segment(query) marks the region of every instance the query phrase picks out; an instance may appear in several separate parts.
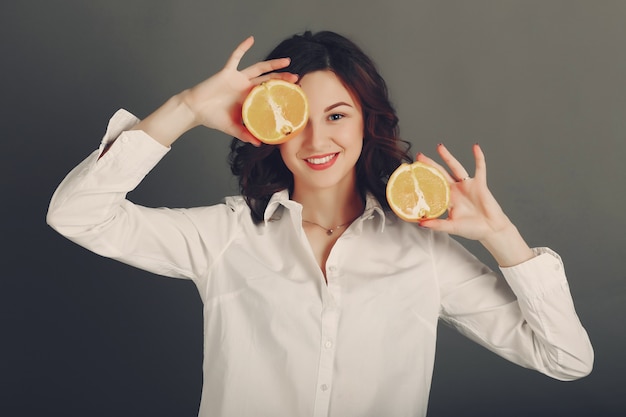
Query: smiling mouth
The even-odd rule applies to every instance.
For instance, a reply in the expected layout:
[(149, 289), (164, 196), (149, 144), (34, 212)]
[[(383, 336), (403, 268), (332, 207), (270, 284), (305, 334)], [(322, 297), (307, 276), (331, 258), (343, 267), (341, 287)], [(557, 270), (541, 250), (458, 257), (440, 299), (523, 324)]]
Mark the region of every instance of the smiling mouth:
[(339, 153), (335, 153), (320, 157), (306, 158), (305, 161), (313, 165), (322, 165), (327, 163), (334, 159), (338, 154)]

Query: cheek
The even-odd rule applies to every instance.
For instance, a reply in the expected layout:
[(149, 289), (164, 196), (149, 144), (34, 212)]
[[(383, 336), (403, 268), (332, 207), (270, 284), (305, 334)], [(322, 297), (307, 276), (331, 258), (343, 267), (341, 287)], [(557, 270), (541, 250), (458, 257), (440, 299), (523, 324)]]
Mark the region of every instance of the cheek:
[(279, 146), (279, 150), (283, 161), (289, 170), (293, 172), (293, 165), (296, 158), (296, 151), (294, 146), (290, 146), (292, 141), (289, 141), (280, 145)]
[(347, 145), (356, 150), (360, 153), (362, 149), (363, 145), (363, 141), (364, 133), (363, 128), (359, 126), (355, 126), (350, 132), (346, 132), (346, 145)]
[(365, 128), (364, 124), (364, 120), (360, 117), (358, 121), (355, 120), (355, 123), (351, 125), (351, 127), (353, 131), (353, 136), (360, 139), (362, 141), (364, 134)]
[(363, 149), (363, 142), (362, 140), (357, 144), (355, 144), (354, 149), (353, 157), (355, 164), (360, 157), (362, 153)]

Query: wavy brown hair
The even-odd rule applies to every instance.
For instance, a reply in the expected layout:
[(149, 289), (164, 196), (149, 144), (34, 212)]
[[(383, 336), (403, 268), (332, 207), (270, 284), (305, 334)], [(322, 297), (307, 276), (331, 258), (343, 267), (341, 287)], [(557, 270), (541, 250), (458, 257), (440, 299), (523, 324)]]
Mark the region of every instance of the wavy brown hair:
[[(289, 66), (281, 70), (297, 74), (300, 78), (309, 73), (320, 70), (329, 70), (335, 73), (350, 92), (358, 99), (363, 112), (364, 132), (363, 148), (356, 165), (357, 186), (362, 196), (370, 191), (384, 208), (388, 209), (385, 193), (386, 183), (390, 174), (403, 162), (411, 162), (408, 152), (411, 144), (399, 138), (398, 117), (389, 99), (387, 86), (371, 59), (352, 41), (334, 32), (324, 31), (313, 33), (308, 31), (283, 40), (265, 59), (288, 57), (292, 60)], [(250, 208), (255, 222), (261, 221), (270, 198), (275, 192), (285, 189), (293, 190), (293, 176), (284, 163), (277, 145), (262, 144), (259, 148), (233, 137), (229, 159), (232, 173), (238, 177), (240, 190)]]

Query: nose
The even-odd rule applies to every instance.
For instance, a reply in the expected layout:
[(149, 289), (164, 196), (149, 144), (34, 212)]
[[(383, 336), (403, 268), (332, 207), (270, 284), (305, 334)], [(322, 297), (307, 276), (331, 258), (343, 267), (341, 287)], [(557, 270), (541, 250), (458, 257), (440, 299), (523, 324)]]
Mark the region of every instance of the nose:
[(315, 123), (313, 120), (309, 119), (305, 127), (301, 133), (304, 146), (314, 149), (323, 149), (324, 145), (327, 141), (323, 128)]

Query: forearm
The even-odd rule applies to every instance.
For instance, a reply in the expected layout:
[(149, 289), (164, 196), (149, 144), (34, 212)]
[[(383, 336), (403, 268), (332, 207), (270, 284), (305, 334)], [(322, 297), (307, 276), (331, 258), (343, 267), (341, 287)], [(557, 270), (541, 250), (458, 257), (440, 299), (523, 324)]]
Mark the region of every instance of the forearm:
[(187, 131), (197, 126), (198, 124), (193, 113), (185, 101), (185, 97), (188, 91), (184, 91), (168, 99), (164, 104), (132, 128), (132, 130), (139, 130), (143, 131), (162, 145), (168, 147)]
[(521, 340), (512, 343), (526, 351), (526, 365), (561, 380), (573, 380), (589, 374), (593, 368), (594, 356), (593, 348), (588, 336), (577, 315), (565, 273), (564, 265), (559, 255), (547, 248), (534, 248), (535, 257), (529, 261), (515, 267), (501, 269), (510, 287), (516, 296), (523, 321), (519, 328), (519, 332), (524, 333), (530, 332), (525, 341)]
[(444, 239), (445, 234), (435, 234), (434, 239), (437, 271), (441, 293), (442, 319), (451, 324), (473, 340), (513, 362), (537, 370), (558, 379), (569, 380), (579, 378), (589, 373), (593, 365), (593, 349), (576, 313), (561, 260), (557, 254), (546, 248), (531, 249), (532, 258), (515, 266), (500, 269), (505, 278), (491, 271), (453, 239)]
[[(109, 221), (113, 214), (124, 200), (127, 193), (135, 188), (149, 171), (158, 163), (169, 150), (141, 131), (126, 131), (134, 121), (125, 112), (119, 111), (112, 119), (104, 139), (106, 143), (116, 139), (105, 156), (99, 159), (99, 151), (95, 151), (70, 172), (57, 188), (51, 200), (46, 221), (56, 230), (67, 237), (82, 235), (91, 231), (97, 233), (101, 226)], [(120, 129), (125, 131), (119, 134)]]

